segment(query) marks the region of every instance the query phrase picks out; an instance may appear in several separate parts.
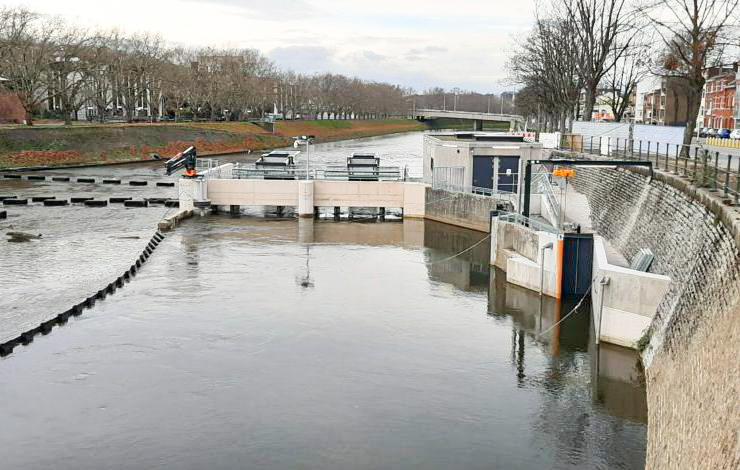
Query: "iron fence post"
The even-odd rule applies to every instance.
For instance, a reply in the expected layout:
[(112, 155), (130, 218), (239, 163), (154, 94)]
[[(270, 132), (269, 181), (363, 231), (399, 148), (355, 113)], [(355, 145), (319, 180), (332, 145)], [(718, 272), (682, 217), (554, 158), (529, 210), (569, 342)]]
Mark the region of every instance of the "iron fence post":
[(713, 185), (713, 190), (717, 190), (718, 171), (719, 159), (719, 151), (716, 151), (715, 154), (714, 170)]
[(642, 140), (639, 141), (638, 154), (638, 158), (642, 159)]
[(725, 176), (724, 191), (724, 196), (727, 197), (729, 193), (730, 176), (731, 168), (732, 155), (728, 153), (728, 158)]
[(666, 171), (670, 171), (669, 158), (669, 143), (666, 143), (665, 169)]
[(698, 147), (694, 147), (694, 166), (693, 170), (692, 179), (691, 177), (693, 183), (697, 184), (697, 175), (698, 155)]
[(738, 201), (740, 197), (740, 158), (738, 158), (738, 166), (735, 180), (736, 184), (735, 195), (735, 204), (738, 204)]

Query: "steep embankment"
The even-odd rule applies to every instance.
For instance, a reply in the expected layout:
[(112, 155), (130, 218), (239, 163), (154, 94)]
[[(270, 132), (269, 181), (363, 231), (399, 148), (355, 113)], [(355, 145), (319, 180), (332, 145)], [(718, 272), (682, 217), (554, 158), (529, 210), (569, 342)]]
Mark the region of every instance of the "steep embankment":
[(732, 207), (725, 206), (718, 195), (693, 186), (685, 178), (657, 171), (652, 181), (641, 173), (614, 169), (579, 168), (573, 182), (576, 190), (587, 195), (595, 228), (629, 259), (641, 248), (650, 248), (656, 257), (650, 271), (671, 276), (671, 287), (659, 307), (649, 332), (641, 343), (646, 370), (649, 430), (646, 468), (653, 469), (701, 468), (734, 469), (740, 465), (738, 431), (740, 427), (740, 362), (737, 357), (740, 340), (740, 261), (738, 214)]
[(292, 143), (292, 135), (315, 135), (318, 141), (328, 141), (348, 139), (425, 129), (424, 125), (415, 121), (405, 120), (357, 121), (328, 121), (289, 121), (277, 123), (275, 133), (249, 123), (188, 123), (166, 124), (98, 125), (83, 125), (68, 127), (17, 127), (0, 129), (0, 168), (108, 164), (149, 159), (153, 152), (169, 157), (191, 145), (195, 145), (201, 155), (252, 150), (261, 150), (286, 146)]

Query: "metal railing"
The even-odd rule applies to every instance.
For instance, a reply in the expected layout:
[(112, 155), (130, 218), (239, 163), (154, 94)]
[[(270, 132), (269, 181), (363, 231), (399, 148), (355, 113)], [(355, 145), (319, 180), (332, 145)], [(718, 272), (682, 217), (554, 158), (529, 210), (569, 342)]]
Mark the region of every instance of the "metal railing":
[(510, 212), (499, 212), (497, 217), (498, 221), (511, 223), (525, 226), (531, 228), (536, 231), (542, 231), (558, 235), (560, 235), (562, 232), (556, 228), (546, 223), (530, 218), (518, 213)]
[[(330, 166), (328, 167), (310, 169), (308, 173), (309, 179), (344, 181), (406, 181), (408, 174), (407, 168), (395, 167), (381, 167), (365, 169), (349, 169), (343, 166)], [(231, 171), (231, 178), (238, 179), (297, 180), (306, 179), (307, 169), (300, 167), (257, 168), (253, 165), (246, 166), (236, 165)]]
[(699, 187), (721, 192), (724, 197), (731, 198), (736, 205), (740, 203), (740, 153), (723, 152), (707, 148), (702, 144), (686, 145), (644, 140), (598, 136), (580, 136), (580, 140), (572, 138), (560, 144), (562, 150), (628, 160), (652, 161), (654, 169), (663, 171), (689, 179), (693, 184)]
[(432, 183), (432, 189), (463, 193), (473, 194), (491, 197), (495, 199), (511, 203), (513, 207), (516, 207), (518, 196), (518, 194), (510, 192), (494, 190), (490, 188), (476, 187), (477, 186), (452, 184), (437, 181)]
[(553, 216), (555, 220), (560, 220), (560, 203), (553, 190), (553, 185), (551, 179), (551, 173), (542, 165), (537, 165), (534, 169), (532, 180), (532, 194), (543, 194), (546, 198), (549, 206), (553, 212)]
[(393, 167), (359, 168), (348, 168), (345, 166), (327, 166), (329, 167), (316, 169), (316, 179), (337, 180), (362, 181), (394, 181), (405, 180), (407, 175), (407, 168)]

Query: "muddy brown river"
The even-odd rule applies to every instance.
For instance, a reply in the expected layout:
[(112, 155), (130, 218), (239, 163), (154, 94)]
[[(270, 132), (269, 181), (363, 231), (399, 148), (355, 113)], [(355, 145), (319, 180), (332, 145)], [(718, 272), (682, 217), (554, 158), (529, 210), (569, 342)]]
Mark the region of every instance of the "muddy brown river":
[[(591, 337), (590, 312), (585, 308), (550, 330), (572, 305), (559, 305), (505, 282), (503, 274), (489, 267), (487, 242), (457, 257), (450, 257), (480, 240), (484, 234), (429, 221), (319, 220), (281, 219), (253, 211), (238, 216), (220, 215), (192, 218), (169, 234), (132, 282), (79, 316), (0, 360), (0, 458), (3, 468), (43, 469), (238, 468), (374, 469), (379, 468), (530, 468), (635, 469), (644, 467), (646, 428), (645, 392), (635, 353), (604, 344), (597, 353)], [(44, 233), (43, 239), (19, 244), (0, 242), (0, 330), (6, 335), (79, 301), (128, 266), (144, 245), (167, 208), (56, 208), (33, 205), (10, 209), (0, 228)], [(339, 160), (350, 151), (388, 149), (388, 159), (420, 168), (420, 133), (316, 146), (317, 159)], [(168, 196), (174, 188), (110, 186), (0, 180), (0, 193), (114, 196), (124, 194)], [(163, 178), (158, 163), (132, 167), (68, 170), (71, 174), (96, 175), (155, 180)]]

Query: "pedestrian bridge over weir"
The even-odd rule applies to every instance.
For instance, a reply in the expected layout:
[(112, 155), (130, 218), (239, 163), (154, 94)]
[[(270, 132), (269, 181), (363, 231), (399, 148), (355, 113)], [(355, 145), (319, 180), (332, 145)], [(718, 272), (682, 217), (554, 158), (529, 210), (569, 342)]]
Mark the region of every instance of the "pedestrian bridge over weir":
[(295, 207), (298, 215), (302, 217), (312, 217), (318, 207), (349, 208), (365, 208), (372, 207), (380, 209), (381, 213), (387, 208), (402, 209), (404, 217), (424, 218), (426, 184), (398, 179), (394, 181), (360, 181), (329, 179), (317, 172), (313, 172), (310, 179), (305, 178), (306, 173), (296, 172), (294, 179), (260, 178), (253, 177), (243, 178), (233, 163), (218, 166), (203, 173), (196, 179), (181, 179), (179, 186), (180, 208), (186, 210), (201, 207), (229, 206), (232, 210), (241, 206), (286, 206)]
[(414, 110), (414, 118), (422, 121), (439, 119), (443, 118), (452, 119), (470, 120), (473, 121), (473, 131), (483, 131), (483, 122), (508, 122), (510, 127), (510, 131), (518, 131), (523, 127), (524, 119), (521, 115), (503, 114), (449, 110), (421, 109)]

